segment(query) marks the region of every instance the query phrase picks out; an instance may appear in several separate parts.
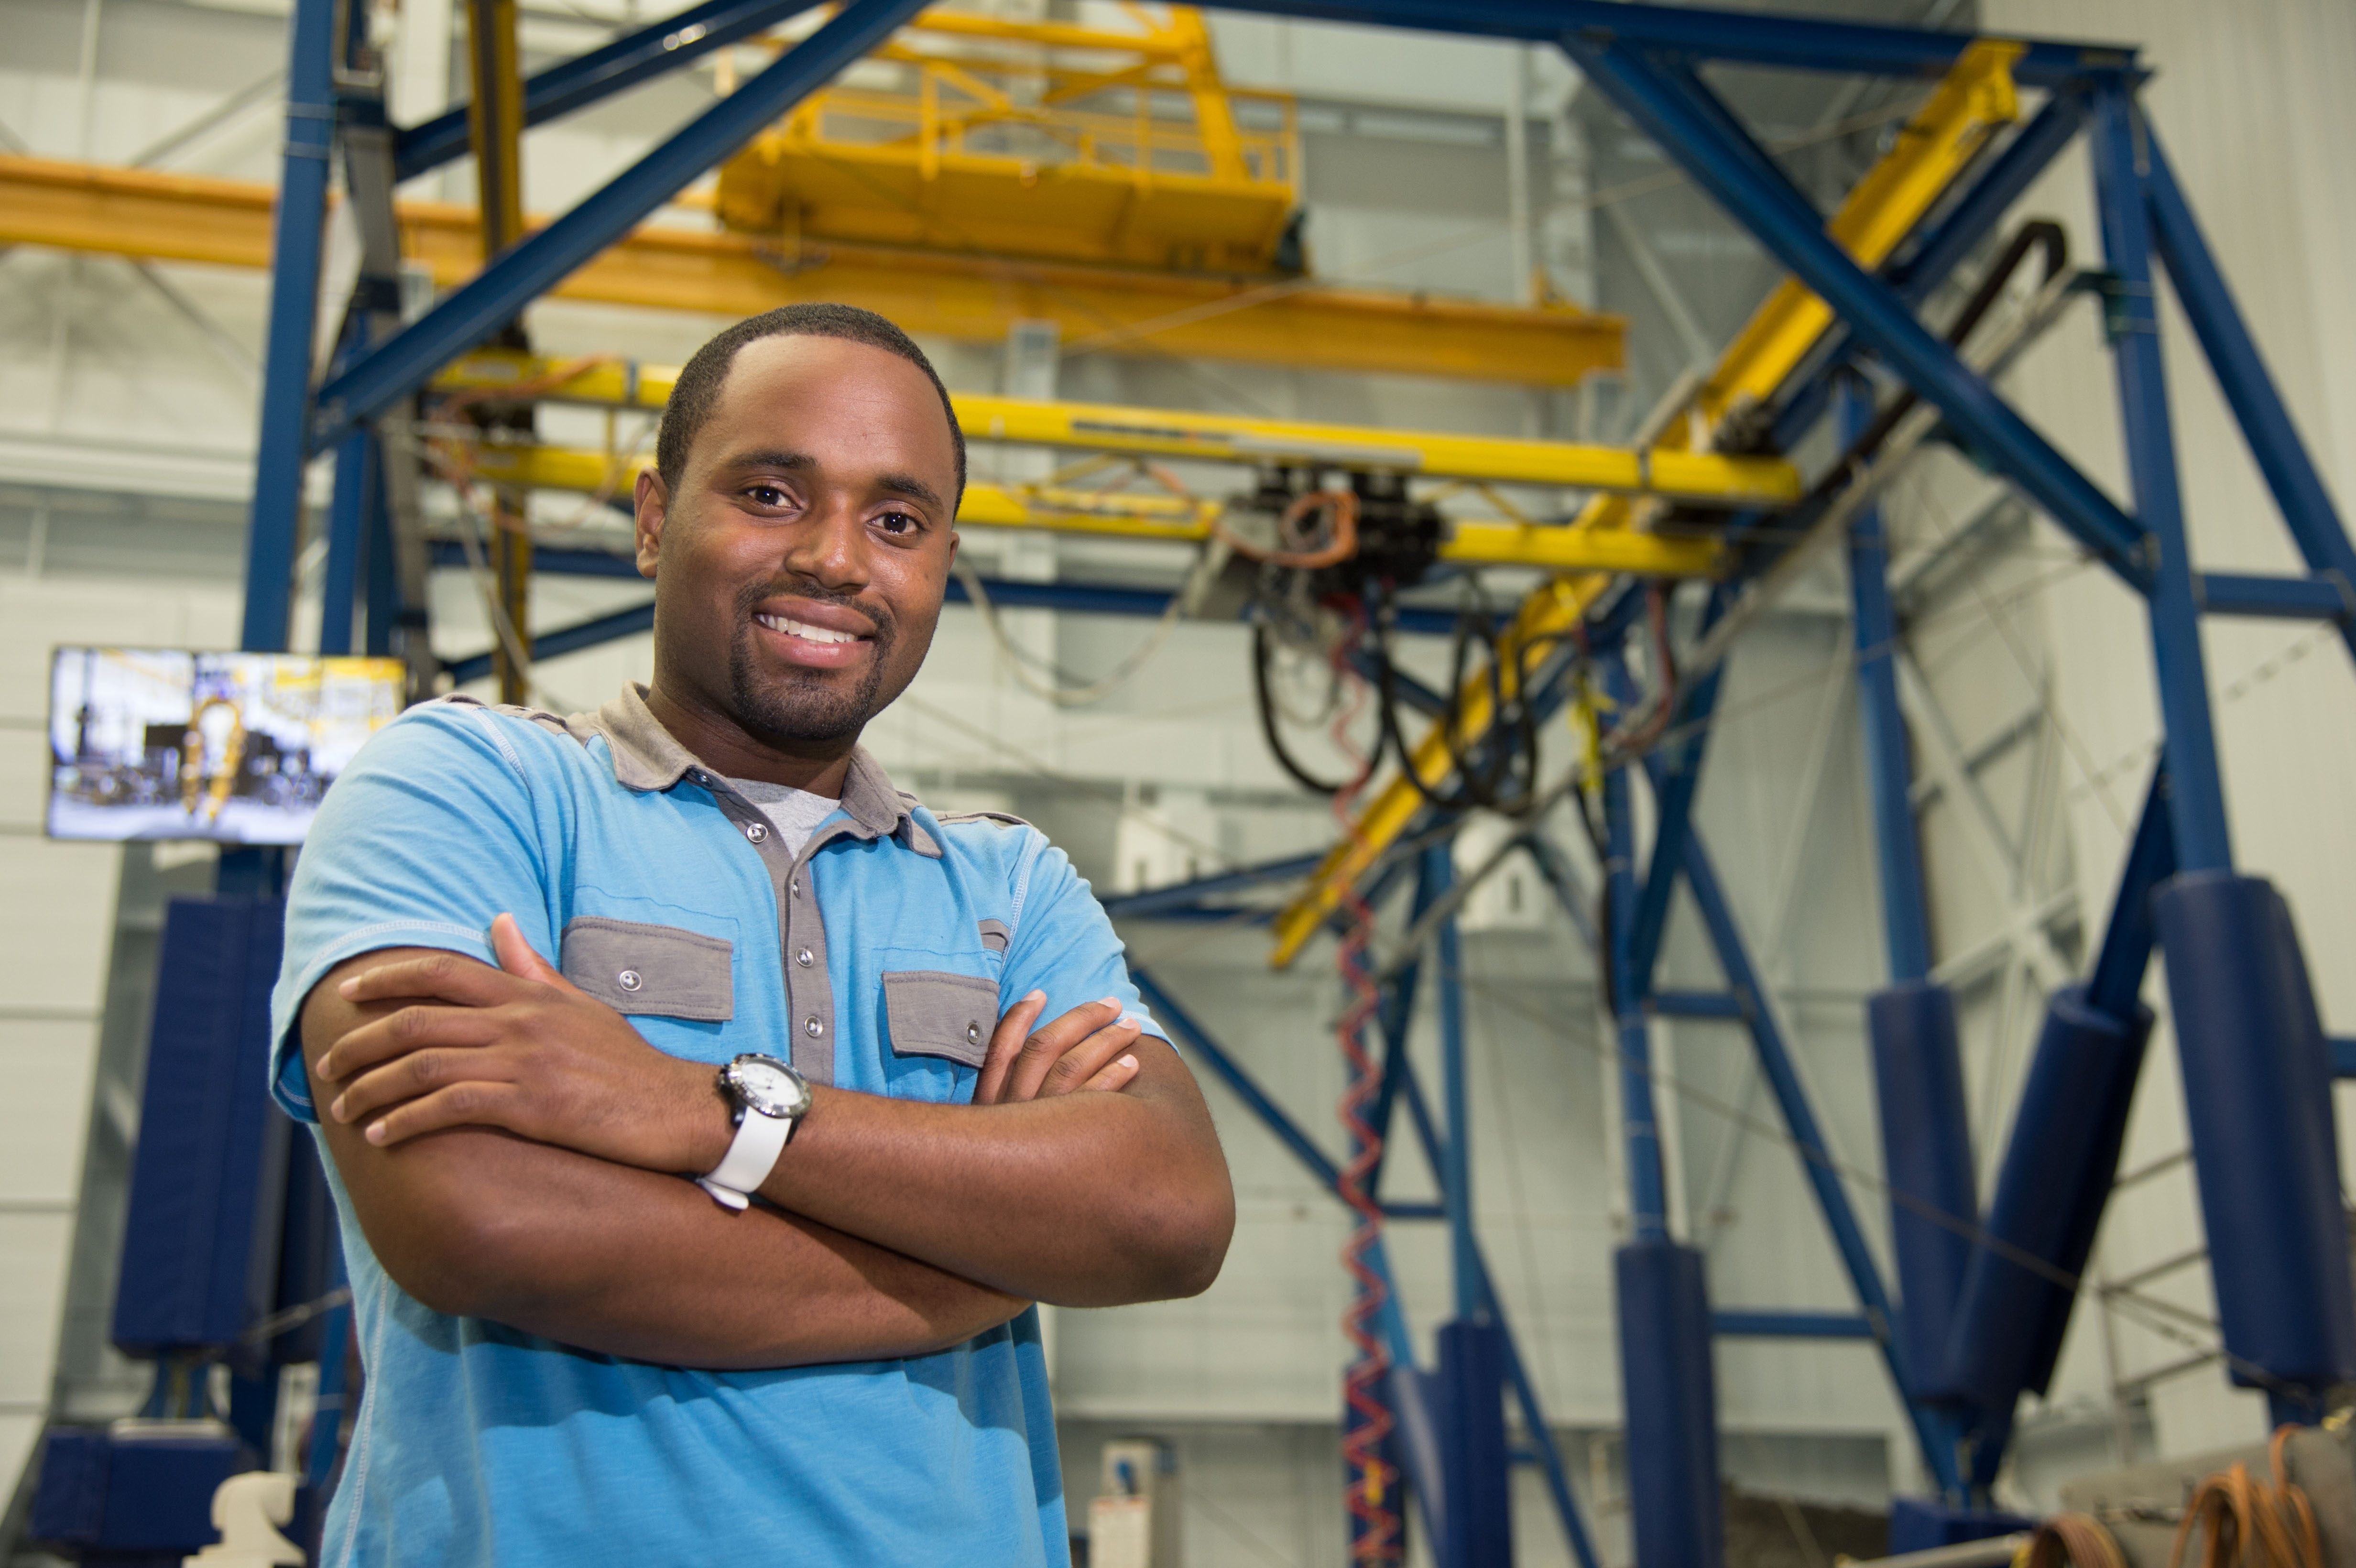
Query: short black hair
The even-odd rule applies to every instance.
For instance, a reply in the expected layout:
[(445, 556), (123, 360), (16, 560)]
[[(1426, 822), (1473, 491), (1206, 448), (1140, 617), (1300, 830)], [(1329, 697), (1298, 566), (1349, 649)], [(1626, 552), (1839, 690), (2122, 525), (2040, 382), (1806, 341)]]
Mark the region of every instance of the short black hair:
[(935, 388), (949, 429), (955, 452), (958, 498), (961, 501), (967, 476), (966, 443), (948, 390), (926, 355), (904, 331), (883, 315), (857, 307), (826, 302), (787, 305), (736, 323), (708, 340), (680, 369), (661, 418), (656, 450), (656, 466), (667, 488), (677, 489), (693, 441), (711, 414), (737, 352), (748, 343), (773, 336), (808, 336), (838, 338), (877, 347), (905, 359), (921, 369)]

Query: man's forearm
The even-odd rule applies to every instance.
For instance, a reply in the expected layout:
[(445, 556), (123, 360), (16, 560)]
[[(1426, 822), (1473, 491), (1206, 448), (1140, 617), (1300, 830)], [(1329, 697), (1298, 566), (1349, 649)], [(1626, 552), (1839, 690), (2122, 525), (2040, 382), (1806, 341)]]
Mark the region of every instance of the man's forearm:
[(1234, 1225), (1232, 1189), (1202, 1102), (1174, 1053), (1156, 1040), (1140, 1043), (1141, 1076), (1127, 1091), (989, 1106), (944, 1105), (823, 1090), (761, 1191), (782, 1208), (1010, 1293), (1066, 1306), (1104, 1306), (1197, 1294), (1215, 1277)]
[(758, 1369), (931, 1353), (1012, 1317), (1025, 1303), (808, 1219), (760, 1210), (724, 1211), (693, 1184), (478, 1129), (456, 1129), (402, 1149), (364, 1151), (390, 1166), (369, 1196), (354, 1195), (364, 1232), (393, 1279), (437, 1310), (484, 1317), (599, 1353), (700, 1369)]

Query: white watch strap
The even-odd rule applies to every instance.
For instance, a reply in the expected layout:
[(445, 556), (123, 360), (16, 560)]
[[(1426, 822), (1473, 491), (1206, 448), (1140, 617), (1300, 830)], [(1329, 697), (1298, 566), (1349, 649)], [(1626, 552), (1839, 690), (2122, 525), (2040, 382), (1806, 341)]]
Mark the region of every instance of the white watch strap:
[(747, 1107), (728, 1152), (718, 1167), (697, 1182), (724, 1207), (742, 1211), (749, 1205), (748, 1194), (757, 1189), (768, 1176), (793, 1132), (796, 1117), (771, 1117)]

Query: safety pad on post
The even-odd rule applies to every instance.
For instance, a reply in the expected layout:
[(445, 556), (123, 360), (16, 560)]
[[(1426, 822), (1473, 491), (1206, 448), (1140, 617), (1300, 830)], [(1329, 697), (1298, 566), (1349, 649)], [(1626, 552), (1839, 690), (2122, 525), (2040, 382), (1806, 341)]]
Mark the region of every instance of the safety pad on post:
[(1438, 1331), (1440, 1418), (1446, 1456), (1443, 1465), (1448, 1497), (1434, 1558), (1440, 1568), (1510, 1568), (1512, 1551), (1508, 1451), (1504, 1409), (1506, 1360), (1505, 1330), (1493, 1320), (1459, 1320), (1441, 1325)]
[(1976, 1194), (1953, 997), (1944, 986), (1916, 982), (1896, 986), (1871, 997), (1868, 1008), (1886, 1173), (1891, 1190), (1893, 1250), (1902, 1300), (1900, 1328), (1906, 1366), (1918, 1381), (1942, 1363), (1970, 1258), (1970, 1229), (1977, 1218)]
[(2147, 1008), (2125, 1022), (2087, 1006), (2084, 987), (2071, 986), (2054, 995), (2024, 1083), (1986, 1224), (1991, 1242), (1974, 1251), (1944, 1360), (1944, 1375), (1925, 1385), (1928, 1397), (1963, 1403), (1996, 1416), (2008, 1415), (2023, 1389), (2046, 1392), (2075, 1296), (2070, 1287), (2019, 1261), (2025, 1253), (2067, 1277), (2083, 1270), (2112, 1184), (2153, 1017)]
[(1622, 1246), (1615, 1254), (1628, 1472), (1637, 1561), (1648, 1568), (1720, 1568), (1724, 1552), (1710, 1316), (1701, 1253), (1672, 1243), (1652, 1242)]
[(2351, 1284), (2332, 1108), (2330, 1057), (2287, 906), (2266, 881), (2222, 870), (2179, 875), (2157, 892), (2155, 905), (2183, 1068), (2186, 1104), (2221, 1320), (2233, 1381), (2254, 1386), (2269, 1379), (2315, 1391), (2356, 1378), (2356, 1292)]

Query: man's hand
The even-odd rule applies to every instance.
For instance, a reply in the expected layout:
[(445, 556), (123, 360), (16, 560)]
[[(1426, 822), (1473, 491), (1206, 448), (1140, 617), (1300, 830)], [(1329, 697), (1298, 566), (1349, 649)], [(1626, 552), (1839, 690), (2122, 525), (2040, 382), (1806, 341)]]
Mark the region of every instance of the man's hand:
[[(500, 969), (447, 952), (384, 965), (343, 980), (337, 992), (352, 1004), (409, 1003), (343, 1036), (317, 1063), (322, 1077), (343, 1086), (327, 1109), (335, 1122), (361, 1125), (369, 1142), (384, 1147), (439, 1128), (465, 1125), (491, 1126), (621, 1164), (663, 1172), (707, 1169), (725, 1148), (726, 1115), (709, 1065), (671, 1057), (648, 1044), (619, 1013), (579, 990), (531, 949), (511, 915), (502, 913), (490, 932)], [(1081, 1006), (1033, 1031), (1046, 997), (1033, 990), (1007, 1012), (994, 1032), (976, 1088), (974, 1104), (1012, 1104), (1085, 1091), (1117, 1092), (1138, 1073), (1133, 1047), (1141, 1027), (1111, 998)]]
[(385, 1147), (440, 1128), (466, 1125), (491, 1126), (624, 1165), (668, 1173), (706, 1168), (696, 1159), (726, 1119), (711, 1067), (658, 1051), (614, 1009), (583, 993), (532, 951), (511, 915), (501, 913), (490, 930), (498, 970), (449, 952), (402, 960), (352, 976), (337, 987), (342, 998), (357, 1005), (399, 1000), (409, 1003), (342, 1036), (316, 1064), (320, 1076), (342, 1087), (327, 1109), (334, 1121), (362, 1125), (367, 1141)]
[(1033, 989), (1005, 1013), (995, 1029), (972, 1098), (975, 1104), (1012, 1104), (1080, 1091), (1118, 1091), (1134, 1078), (1139, 1069), (1135, 1056), (1121, 1053), (1135, 1043), (1142, 1025), (1133, 1017), (1124, 1016), (1117, 1000), (1109, 997), (1073, 1008), (1050, 1024), (1026, 1034), (1045, 1007), (1045, 993)]

